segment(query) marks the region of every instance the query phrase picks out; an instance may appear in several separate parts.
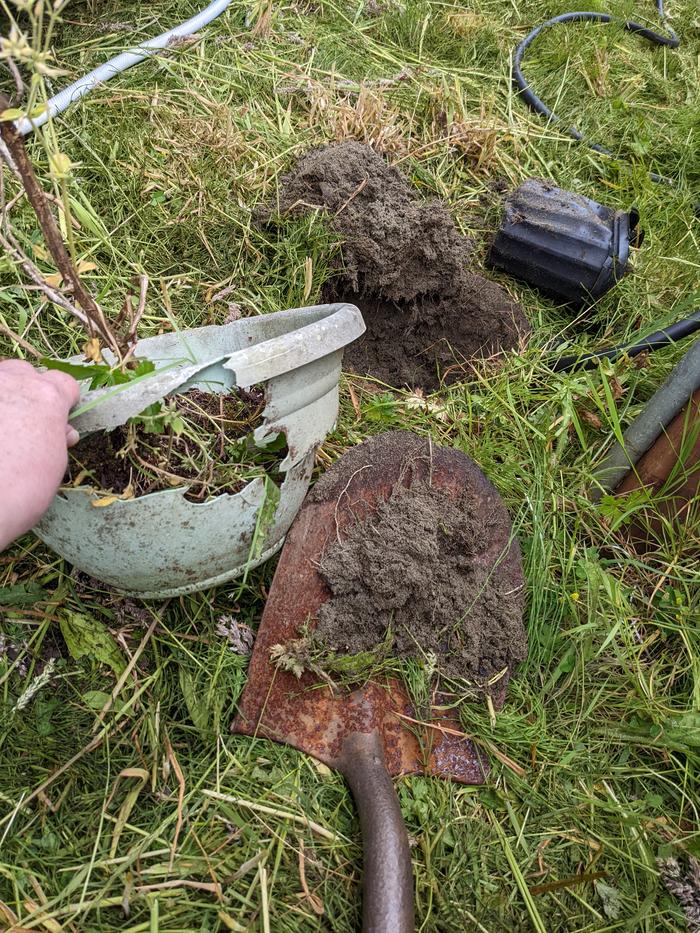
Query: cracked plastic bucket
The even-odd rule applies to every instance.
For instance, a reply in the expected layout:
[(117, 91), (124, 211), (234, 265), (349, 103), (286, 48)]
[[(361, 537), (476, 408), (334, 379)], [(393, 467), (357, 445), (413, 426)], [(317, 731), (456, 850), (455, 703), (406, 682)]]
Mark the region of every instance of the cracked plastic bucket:
[(144, 339), (137, 345), (136, 356), (156, 363), (155, 375), (141, 382), (84, 394), (78, 412), (88, 398), (99, 402), (71, 421), (82, 435), (115, 428), (165, 396), (192, 388), (221, 393), (235, 385), (244, 388), (261, 385), (266, 395), (263, 422), (253, 435), (260, 446), (282, 432), (286, 437), (288, 454), (279, 466), (285, 476), (273, 516), (263, 512), (267, 499), (265, 479), (255, 478), (236, 494), (224, 494), (200, 503), (185, 499), (186, 486), (128, 499), (117, 499), (104, 508), (91, 505), (101, 494), (83, 487), (61, 489), (34, 532), (54, 551), (91, 576), (126, 593), (144, 598), (163, 598), (188, 593), (232, 580), (271, 557), (279, 549), (308, 489), (316, 451), (337, 418), (342, 349), (365, 331), (360, 311), (351, 304), (331, 304), (283, 311), (219, 326), (211, 326)]

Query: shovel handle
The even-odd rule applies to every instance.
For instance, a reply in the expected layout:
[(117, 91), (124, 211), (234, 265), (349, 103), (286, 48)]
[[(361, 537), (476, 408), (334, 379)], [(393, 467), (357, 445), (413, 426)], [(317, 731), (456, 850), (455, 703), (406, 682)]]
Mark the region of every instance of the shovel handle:
[(382, 741), (376, 731), (371, 733), (352, 733), (344, 740), (342, 752), (342, 770), (350, 786), (359, 814), (363, 844), (364, 871), (363, 890), (363, 933), (411, 933), (414, 929), (413, 882), (408, 836), (396, 793), (385, 763)]

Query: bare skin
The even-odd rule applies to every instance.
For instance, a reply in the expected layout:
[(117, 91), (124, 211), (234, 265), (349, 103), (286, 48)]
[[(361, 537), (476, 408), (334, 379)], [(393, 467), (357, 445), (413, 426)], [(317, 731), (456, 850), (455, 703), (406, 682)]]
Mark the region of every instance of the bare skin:
[(49, 506), (59, 486), (67, 465), (67, 451), (78, 439), (77, 433), (68, 423), (69, 412), (79, 399), (79, 384), (67, 374), (57, 371), (39, 372), (26, 362), (18, 360), (0, 360), (0, 551), (13, 540), (35, 525)]

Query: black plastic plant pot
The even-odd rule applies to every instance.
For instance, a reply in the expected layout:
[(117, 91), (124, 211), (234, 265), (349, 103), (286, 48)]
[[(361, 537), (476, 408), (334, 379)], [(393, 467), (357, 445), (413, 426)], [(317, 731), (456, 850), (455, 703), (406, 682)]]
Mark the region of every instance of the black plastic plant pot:
[(616, 211), (587, 198), (556, 187), (541, 179), (529, 179), (505, 198), (503, 221), (493, 241), (488, 259), (491, 265), (533, 286), (555, 299), (581, 307), (591, 303), (608, 291), (627, 271), (630, 249), (641, 244), (643, 233), (638, 228), (639, 214), (634, 208), (629, 211)]

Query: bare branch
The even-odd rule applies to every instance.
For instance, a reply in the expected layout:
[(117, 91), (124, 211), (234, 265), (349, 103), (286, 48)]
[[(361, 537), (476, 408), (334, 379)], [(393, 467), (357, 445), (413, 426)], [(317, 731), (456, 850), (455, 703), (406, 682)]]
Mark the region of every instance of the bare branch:
[(7, 326), (0, 321), (0, 334), (4, 335), (24, 349), (24, 350), (35, 358), (41, 359), (42, 354), (38, 351), (22, 337), (13, 331)]
[[(99, 335), (111, 348), (120, 359), (123, 354), (119, 342), (112, 332), (101, 310), (93, 298), (85, 288), (64, 244), (58, 226), (49, 206), (48, 200), (37, 179), (25, 148), (23, 137), (12, 122), (0, 122), (0, 133), (16, 165), (29, 200), (35, 212), (48, 249), (65, 283), (69, 284), (77, 302), (84, 312), (86, 325), (89, 335)], [(6, 95), (0, 95), (0, 110), (7, 109), (9, 101)]]
[(125, 363), (131, 357), (135, 349), (137, 329), (146, 307), (147, 293), (149, 282), (148, 276), (142, 273), (139, 277), (139, 296), (138, 305), (134, 311), (130, 299), (128, 305), (130, 315), (129, 328), (125, 340), (126, 346), (129, 348), (124, 359)]
[(138, 325), (145, 311), (149, 281), (147, 274), (141, 274), (139, 277), (139, 298), (137, 307), (135, 311), (132, 315), (129, 330), (127, 336), (127, 344), (130, 345), (135, 342)]
[(21, 180), (17, 167), (4, 141), (0, 138), (0, 156), (5, 162), (11, 171), (17, 178)]
[(86, 316), (58, 290), (54, 289), (46, 282), (45, 278), (37, 267), (28, 257), (13, 234), (9, 224), (8, 214), (18, 197), (24, 194), (24, 190), (7, 204), (5, 197), (5, 189), (3, 173), (0, 169), (0, 245), (5, 251), (24, 271), (27, 276), (35, 283), (34, 287), (40, 290), (53, 303), (67, 311), (79, 321), (83, 326), (87, 326), (88, 322)]
[(122, 304), (122, 308), (114, 320), (114, 324), (115, 328), (119, 328), (126, 319), (130, 319), (131, 314), (133, 313), (131, 295), (127, 293)]
[(68, 312), (81, 322), (83, 326), (87, 327), (89, 322), (85, 314), (59, 291), (51, 287), (46, 281), (42, 273), (23, 251), (11, 233), (6, 230), (0, 233), (0, 245), (23, 270), (41, 291), (55, 304)]

